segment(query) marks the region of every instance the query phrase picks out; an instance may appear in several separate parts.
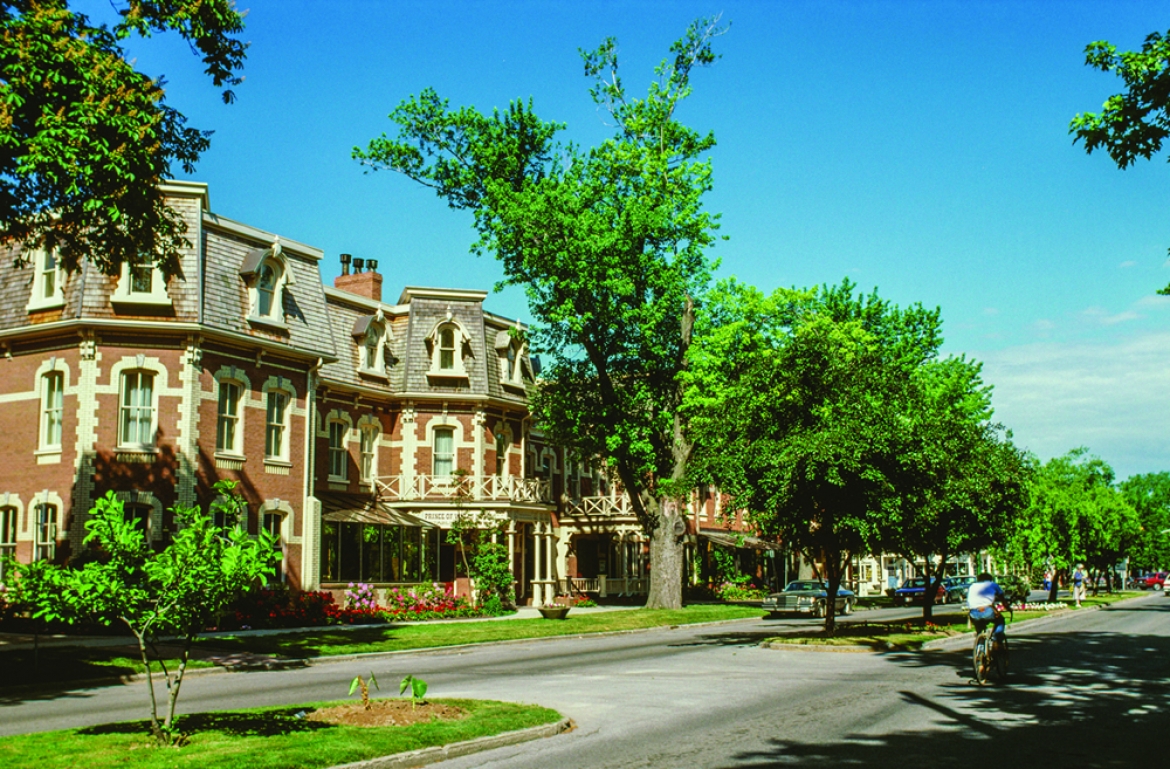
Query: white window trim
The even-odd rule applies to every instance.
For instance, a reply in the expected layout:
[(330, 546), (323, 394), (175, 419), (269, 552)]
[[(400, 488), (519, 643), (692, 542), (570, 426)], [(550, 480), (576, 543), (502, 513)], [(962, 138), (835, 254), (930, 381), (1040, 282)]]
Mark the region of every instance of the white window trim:
[[(55, 356), (39, 365), (36, 374), (36, 384), (38, 399), (38, 447), (34, 454), (39, 457), (61, 456), (66, 436), (64, 429), (65, 398), (72, 393), (70, 371), (69, 366)], [(60, 374), (62, 387), (61, 440), (58, 444), (52, 444), (47, 441), (47, 386), (48, 376), (54, 374)]]
[(44, 266), (44, 260), (49, 256), (49, 252), (44, 249), (38, 249), (33, 252), (30, 263), (34, 270), (32, 289), (27, 307), (27, 311), (31, 312), (62, 307), (65, 303), (64, 294), (64, 272), (57, 261), (52, 271), (53, 275), (54, 285), (51, 295), (47, 297), (43, 296), (45, 292), (45, 274), (49, 272)]
[[(55, 560), (57, 547), (64, 540), (62, 523), (65, 507), (62, 499), (56, 492), (44, 491), (35, 495), (30, 502), (29, 507), (31, 516), (30, 523), (33, 545), (33, 559), (38, 561), (36, 557), (40, 548), (45, 547), (49, 549), (49, 557), (40, 560)], [(43, 538), (41, 528), (38, 517), (39, 511), (38, 507), (43, 504), (56, 507), (56, 519), (53, 524), (48, 538)]]
[[(338, 416), (331, 416), (326, 425), (326, 429), (328, 436), (328, 478), (329, 482), (348, 483), (349, 447), (349, 436), (352, 429), (348, 419), (344, 419)], [(334, 445), (334, 426), (340, 427), (341, 433), (339, 445)], [(340, 473), (334, 473), (334, 457), (341, 457)]]
[[(121, 369), (117, 375), (118, 388), (117, 433), (117, 448), (122, 451), (153, 452), (157, 450), (157, 439), (159, 427), (159, 396), (162, 383), (157, 371), (147, 367), (135, 366)], [(149, 442), (127, 442), (123, 433), (125, 402), (125, 389), (128, 376), (146, 374), (151, 377), (151, 401), (149, 405), (133, 408), (148, 408), (150, 413)]]
[(133, 282), (130, 275), (130, 263), (125, 261), (121, 264), (121, 271), (117, 286), (111, 297), (111, 303), (115, 305), (158, 306), (172, 306), (172, 301), (167, 291), (165, 276), (153, 262), (151, 266), (151, 290), (147, 292), (133, 292)]
[(148, 521), (149, 525), (149, 531), (144, 532), (147, 543), (162, 540), (163, 528), (164, 508), (162, 502), (151, 492), (145, 491), (132, 490), (115, 492), (115, 497), (122, 502), (124, 510), (126, 506), (131, 505), (145, 506), (150, 508)]
[[(458, 466), (458, 446), (456, 436), (456, 431), (453, 426), (443, 425), (431, 430), (431, 476), (437, 480), (450, 479), (454, 477), (454, 473)], [(437, 442), (438, 432), (443, 432), (451, 437), (451, 449), (448, 460), (450, 464), (450, 471), (442, 475), (437, 469), (439, 457)]]
[[(292, 276), (289, 263), (277, 238), (257, 265), (255, 271), (247, 281), (249, 305), (247, 319), (251, 324), (271, 326), (282, 329), (287, 329), (284, 307), (284, 298), (287, 287), (295, 283)], [(273, 290), (272, 308), (269, 314), (260, 314), (260, 293), (259, 284), (261, 275), (265, 266), (271, 266), (276, 273)]]
[[(429, 346), (430, 368), (426, 373), (427, 377), (442, 378), (468, 378), (464, 351), (464, 347), (469, 344), (470, 338), (461, 325), (449, 314), (447, 318), (436, 324), (426, 339)], [(453, 331), (454, 344), (453, 367), (448, 369), (440, 368), (441, 356), (440, 337), (443, 330), (449, 328)]]
[[(291, 421), (290, 417), (295, 398), (287, 389), (280, 387), (266, 387), (263, 392), (263, 398), (265, 429), (264, 461), (271, 463), (275, 462), (280, 463), (287, 462), (290, 455), (289, 436)], [(269, 402), (270, 396), (275, 393), (283, 394), (286, 399), (281, 427), (281, 439), (280, 452), (276, 454), (269, 454), (268, 430), (272, 424), (269, 420)]]
[[(359, 441), (359, 459), (358, 466), (360, 483), (373, 485), (378, 476), (379, 447), (382, 429), (380, 422), (368, 415), (362, 417), (358, 423), (357, 430)], [(369, 473), (365, 472), (366, 468), (365, 463), (366, 453), (362, 451), (366, 435), (370, 436), (369, 441), (370, 452)]]
[[(215, 381), (216, 424), (215, 431), (216, 436), (215, 455), (221, 457), (239, 459), (244, 457), (243, 445), (245, 416), (248, 390), (244, 382), (231, 377), (217, 377)], [(222, 416), (220, 409), (220, 394), (224, 385), (230, 385), (238, 388), (236, 404), (235, 424), (232, 445), (221, 449), (219, 443), (219, 427)]]
[[(383, 311), (379, 309), (371, 321), (364, 334), (359, 338), (355, 338), (358, 348), (358, 373), (362, 375), (376, 377), (384, 380), (388, 379), (386, 371), (386, 363), (387, 355), (393, 336), (390, 326), (385, 317)], [(372, 366), (367, 365), (367, 343), (372, 333), (377, 335), (375, 358)]]

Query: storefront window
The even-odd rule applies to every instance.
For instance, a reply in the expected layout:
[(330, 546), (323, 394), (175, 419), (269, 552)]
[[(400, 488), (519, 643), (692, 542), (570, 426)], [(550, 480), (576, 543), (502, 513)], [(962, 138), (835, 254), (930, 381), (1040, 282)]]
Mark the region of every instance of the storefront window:
[(321, 563), (323, 582), (417, 583), (434, 581), (437, 577), (439, 531), (403, 526), (324, 521), (322, 526)]

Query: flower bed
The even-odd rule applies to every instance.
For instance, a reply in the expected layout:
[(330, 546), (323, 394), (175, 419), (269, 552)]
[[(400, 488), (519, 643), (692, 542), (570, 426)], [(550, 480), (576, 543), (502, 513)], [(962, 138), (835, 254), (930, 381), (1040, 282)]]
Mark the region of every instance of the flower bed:
[(722, 601), (750, 601), (761, 600), (769, 595), (769, 591), (751, 584), (740, 584), (725, 582), (715, 589), (716, 596)]
[(391, 588), (385, 591), (383, 605), (377, 603), (373, 586), (365, 583), (350, 583), (345, 593), (343, 605), (338, 605), (333, 594), (327, 591), (307, 592), (292, 591), (285, 585), (275, 585), (252, 591), (235, 604), (217, 626), (220, 630), (310, 627), (333, 625), (381, 624), (397, 621), (412, 621), (490, 616), (490, 612), (472, 606), (465, 597), (455, 597), (452, 588), (438, 584), (409, 588)]

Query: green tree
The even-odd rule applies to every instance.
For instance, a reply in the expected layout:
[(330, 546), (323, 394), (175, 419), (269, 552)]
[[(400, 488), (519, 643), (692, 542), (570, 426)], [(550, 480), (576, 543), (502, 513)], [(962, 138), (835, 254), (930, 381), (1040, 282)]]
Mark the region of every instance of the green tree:
[[(888, 527), (882, 537), (886, 549), (899, 552), (912, 562), (921, 558), (925, 566), (926, 596), (935, 596), (943, 580), (947, 559), (956, 554), (981, 550), (1005, 542), (1011, 517), (1027, 506), (1030, 465), (1000, 426), (992, 423), (991, 388), (982, 382), (979, 363), (960, 357), (928, 362), (918, 370), (903, 418), (908, 429), (898, 472), (892, 477), (900, 502), (886, 523)], [(923, 622), (932, 619), (933, 601), (923, 601)]]
[[(855, 295), (853, 284), (846, 280), (839, 286), (807, 291), (781, 289), (769, 296), (736, 282), (724, 283), (714, 295), (690, 353), (686, 409), (696, 447), (695, 475), (716, 482), (763, 532), (777, 536), (818, 564), (834, 596), (850, 558), (878, 548), (899, 501), (895, 492), (907, 439), (906, 415), (916, 370), (936, 355), (940, 343), (938, 313), (915, 305), (903, 311), (874, 295)], [(835, 631), (834, 601), (827, 601), (825, 632)]]
[(1131, 568), (1154, 571), (1164, 569), (1170, 564), (1170, 472), (1162, 472), (1136, 475), (1125, 480), (1121, 485), (1122, 492), (1138, 514), (1140, 530), (1129, 552)]
[(169, 176), (174, 162), (190, 174), (199, 155), (209, 147), (209, 134), (186, 126), (184, 116), (164, 102), (164, 83), (135, 70), (121, 45), (128, 36), (174, 31), (197, 49), (209, 75), (228, 103), (244, 60), (245, 44), (234, 37), (244, 25), (231, 0), (123, 0), (115, 4), (122, 19), (114, 25), (98, 24), (70, 9), (68, 0), (0, 0), (0, 242), (53, 250), (64, 269), (72, 271), (87, 257), (108, 274), (116, 274), (123, 262), (150, 258), (169, 275), (178, 273), (178, 256), (186, 244), (184, 222), (165, 202), (158, 185)]
[[(1067, 570), (1079, 563), (1085, 563), (1098, 575), (1116, 564), (1137, 535), (1137, 515), (1116, 487), (1112, 468), (1101, 459), (1089, 455), (1086, 449), (1078, 448), (1060, 457), (1055, 457), (1037, 468), (1033, 478), (1030, 504), (1017, 519), (1007, 547), (1008, 557), (1031, 572), (1042, 569)], [(1048, 600), (1056, 600), (1057, 582), (1054, 578)]]
[[(1074, 143), (1082, 141), (1088, 154), (1103, 148), (1120, 169), (1126, 169), (1139, 158), (1149, 159), (1161, 150), (1163, 141), (1170, 133), (1170, 37), (1155, 32), (1148, 35), (1140, 51), (1118, 51), (1114, 45), (1106, 41), (1091, 42), (1085, 49), (1086, 64), (1107, 73), (1111, 72), (1122, 78), (1125, 91), (1108, 97), (1099, 113), (1079, 113), (1071, 120), (1070, 129)], [(1170, 296), (1170, 285), (1157, 293)]]
[[(40, 562), (17, 567), (16, 591), (21, 602), (34, 607), (35, 616), (49, 620), (125, 625), (136, 639), (147, 674), (151, 708), (151, 732), (160, 743), (172, 742), (176, 704), (195, 636), (213, 624), (233, 601), (274, 573), (280, 554), (271, 535), (263, 531), (254, 539), (239, 524), (246, 509), (243, 499), (233, 493), (234, 482), (221, 481), (214, 487), (220, 495), (207, 513), (196, 507), (174, 507), (178, 527), (168, 547), (156, 552), (146, 541), (138, 524), (125, 518), (122, 503), (111, 492), (97, 501), (86, 526), (85, 545), (100, 551), (79, 569)], [(160, 724), (154, 686), (151, 651), (161, 636), (177, 637), (182, 649), (177, 668), (170, 672), (156, 653), (168, 693), (166, 713)], [(216, 512), (231, 523), (226, 528), (215, 525)]]
[(395, 170), (431, 188), (453, 208), (473, 211), (478, 237), (473, 252), (494, 254), (503, 264), (506, 284), (524, 286), (535, 321), (530, 348), (546, 356), (545, 381), (532, 396), (532, 407), (548, 438), (584, 457), (601, 458), (616, 472), (651, 543), (651, 582), (648, 607), (681, 606), (685, 471), (690, 452), (678, 413), (681, 391), (678, 378), (691, 337), (694, 304), (708, 285), (710, 265), (703, 252), (713, 242), (718, 218), (703, 211), (701, 198), (711, 187), (711, 166), (700, 157), (715, 144), (712, 134), (701, 135), (675, 119), (676, 108), (690, 93), (693, 68), (715, 62), (711, 39), (723, 32), (716, 19), (695, 21), (659, 66), (646, 98), (629, 97), (619, 76), (616, 40), (608, 39), (596, 50), (582, 53), (593, 100), (614, 118), (615, 135), (589, 150), (554, 140), (563, 124), (542, 122), (530, 103), (513, 102), (506, 111), (484, 115), (469, 106), (454, 112), (432, 89), (401, 103), (389, 117), (399, 128), (394, 140), (384, 135), (352, 154), (369, 168)]

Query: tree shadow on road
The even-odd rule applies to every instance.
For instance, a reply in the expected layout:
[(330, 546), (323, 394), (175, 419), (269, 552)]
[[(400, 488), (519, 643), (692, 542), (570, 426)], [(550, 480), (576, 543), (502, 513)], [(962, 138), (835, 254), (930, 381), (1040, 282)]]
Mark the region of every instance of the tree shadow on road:
[[(815, 735), (778, 735), (767, 750), (736, 753), (725, 766), (779, 767), (824, 766), (877, 767), (937, 766), (952, 767), (1139, 767), (1166, 757), (1166, 713), (1170, 705), (1170, 636), (1100, 632), (1065, 632), (1012, 640), (1011, 670), (1005, 684), (980, 687), (971, 682), (970, 650), (889, 655), (895, 665), (950, 668), (955, 677), (929, 697), (912, 691), (897, 692), (905, 707), (919, 710), (923, 729), (888, 733), (856, 733), (835, 741), (813, 742)], [(778, 717), (778, 733), (784, 721)]]

